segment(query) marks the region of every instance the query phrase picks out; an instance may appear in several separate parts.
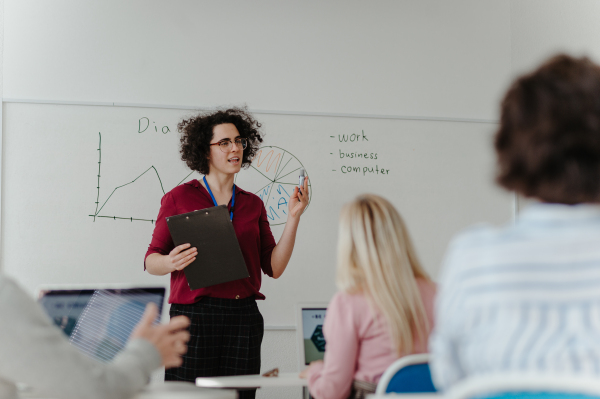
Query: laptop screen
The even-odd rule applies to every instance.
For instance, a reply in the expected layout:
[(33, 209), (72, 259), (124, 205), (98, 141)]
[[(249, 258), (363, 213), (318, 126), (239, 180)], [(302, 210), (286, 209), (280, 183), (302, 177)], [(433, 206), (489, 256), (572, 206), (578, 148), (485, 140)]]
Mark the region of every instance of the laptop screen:
[(54, 323), (69, 337), (69, 341), (90, 357), (103, 362), (108, 362), (124, 347), (131, 333), (141, 318), (148, 303), (153, 302), (158, 306), (160, 320), (160, 310), (164, 304), (165, 288), (133, 288), (131, 289), (95, 289), (66, 290), (62, 289), (41, 291), (39, 302)]
[(301, 311), (304, 346), (304, 364), (307, 365), (316, 360), (323, 360), (325, 351), (325, 341), (323, 333), (323, 325), (325, 318), (326, 308), (302, 308)]

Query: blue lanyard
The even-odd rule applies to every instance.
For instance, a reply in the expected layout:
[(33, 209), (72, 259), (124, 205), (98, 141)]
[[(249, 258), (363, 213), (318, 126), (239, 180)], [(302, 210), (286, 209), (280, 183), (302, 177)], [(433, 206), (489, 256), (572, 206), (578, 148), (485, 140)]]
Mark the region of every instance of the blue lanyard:
[[(210, 195), (215, 206), (219, 206), (215, 198), (205, 177), (204, 175), (203, 180)], [(235, 183), (233, 186), (232, 198), (231, 201), (231, 206), (230, 219), (232, 222), (233, 216), (233, 211), (235, 200)]]

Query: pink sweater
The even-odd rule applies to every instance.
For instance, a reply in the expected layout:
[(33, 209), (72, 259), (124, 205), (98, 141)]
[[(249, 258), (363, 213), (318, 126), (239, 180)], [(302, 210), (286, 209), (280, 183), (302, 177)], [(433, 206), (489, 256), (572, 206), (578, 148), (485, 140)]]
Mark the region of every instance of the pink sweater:
[[(324, 324), (324, 334), (326, 341), (326, 349), (324, 363), (312, 366), (308, 378), (310, 394), (316, 399), (343, 399), (349, 396), (353, 379), (377, 383), (384, 372), (398, 357), (393, 347), (387, 324), (381, 315), (375, 320), (371, 309), (364, 295), (351, 295), (344, 293), (337, 293), (329, 304)], [(430, 330), (433, 326), (433, 305), (436, 288), (435, 283), (417, 279), (418, 286), (428, 319)], [(427, 353), (427, 342), (416, 341), (414, 353)]]

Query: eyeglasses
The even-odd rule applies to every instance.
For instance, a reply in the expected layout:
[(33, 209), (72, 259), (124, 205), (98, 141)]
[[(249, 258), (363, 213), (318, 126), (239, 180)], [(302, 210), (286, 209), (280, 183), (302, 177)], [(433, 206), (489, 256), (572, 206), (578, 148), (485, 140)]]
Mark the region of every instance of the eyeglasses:
[(236, 138), (233, 143), (231, 140), (227, 139), (222, 140), (216, 143), (213, 143), (209, 145), (211, 146), (218, 145), (221, 150), (221, 151), (226, 153), (231, 151), (232, 145), (234, 142), (237, 148), (242, 148), (243, 151), (247, 146), (247, 139), (245, 138)]

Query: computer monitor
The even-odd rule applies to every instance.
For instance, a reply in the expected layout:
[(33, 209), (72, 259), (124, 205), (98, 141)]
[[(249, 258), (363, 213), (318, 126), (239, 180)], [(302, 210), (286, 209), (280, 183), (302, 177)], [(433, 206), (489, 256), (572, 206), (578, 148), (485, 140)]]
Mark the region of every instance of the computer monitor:
[(38, 301), (51, 319), (65, 334), (71, 343), (87, 355), (97, 360), (104, 362), (110, 361), (117, 353), (123, 349), (134, 328), (140, 320), (148, 303), (153, 302), (159, 307), (158, 323), (163, 305), (166, 291), (165, 287), (108, 287), (96, 288), (84, 287), (79, 288), (71, 287), (44, 287), (39, 290)]
[(298, 366), (300, 371), (309, 365), (311, 361), (319, 360), (323, 360), (325, 349), (325, 339), (323, 333), (323, 325), (325, 318), (327, 307), (327, 303), (302, 303), (297, 305), (297, 328)]

